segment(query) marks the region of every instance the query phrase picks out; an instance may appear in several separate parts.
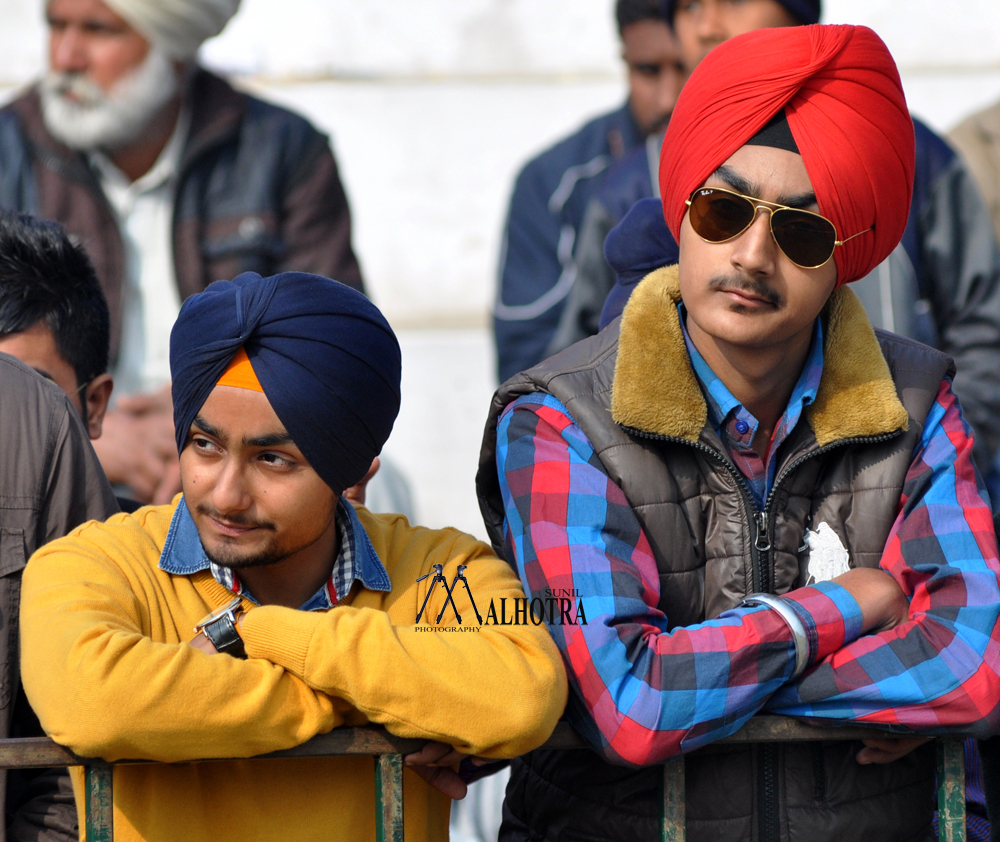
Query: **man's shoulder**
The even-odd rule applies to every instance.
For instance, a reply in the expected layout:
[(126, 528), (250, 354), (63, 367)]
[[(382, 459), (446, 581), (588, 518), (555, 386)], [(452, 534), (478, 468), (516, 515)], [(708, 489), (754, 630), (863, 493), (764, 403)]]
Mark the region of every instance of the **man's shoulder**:
[(0, 119), (8, 120), (15, 119), (21, 123), (33, 121), (36, 117), (41, 121), (41, 104), (37, 85), (32, 85), (19, 92), (0, 109)]
[(73, 153), (53, 138), (46, 128), (42, 114), (41, 104), (37, 84), (23, 90), (0, 109), (0, 162), (5, 170), (12, 166), (14, 160), (23, 158), (30, 147), (45, 147), (50, 153), (57, 153), (59, 157), (70, 157)]
[(923, 170), (931, 178), (938, 173), (953, 164), (957, 159), (957, 154), (947, 142), (936, 132), (917, 118), (913, 118), (915, 138), (915, 153), (918, 170)]
[(144, 506), (132, 513), (118, 513), (103, 521), (92, 520), (80, 525), (66, 535), (47, 544), (38, 551), (37, 556), (66, 552), (73, 553), (83, 553), (93, 557), (101, 557), (122, 568), (156, 568), (177, 504), (176, 499), (172, 504)]
[(518, 181), (539, 179), (556, 187), (567, 169), (572, 167), (585, 165), (599, 157), (612, 155), (612, 139), (617, 134), (627, 147), (617, 151), (616, 157), (634, 145), (631, 141), (638, 132), (627, 104), (612, 111), (600, 115), (590, 120), (574, 132), (558, 141), (533, 157), (521, 168)]
[(290, 157), (300, 154), (307, 147), (320, 141), (326, 145), (326, 137), (306, 117), (280, 105), (267, 101), (247, 92), (238, 90), (228, 80), (200, 67), (192, 83), (192, 120), (191, 137), (193, 141), (216, 134), (222, 134), (238, 139), (240, 143), (255, 145), (265, 142), (267, 148), (280, 147), (287, 150)]
[(957, 124), (949, 133), (949, 137), (963, 140), (974, 138), (983, 138), (1000, 139), (1000, 100), (970, 115)]
[(433, 528), (411, 525), (403, 514), (373, 513), (363, 507), (356, 507), (356, 513), (376, 553), (393, 579), (419, 568), (424, 572), (429, 571), (433, 564), (465, 563), (474, 558), (495, 558), (493, 551), (488, 546), (471, 535), (450, 527)]
[(876, 328), (875, 332), (882, 354), (890, 368), (890, 372), (899, 389), (906, 388), (910, 385), (914, 375), (929, 382), (929, 388), (936, 389), (944, 377), (953, 377), (955, 373), (955, 363), (946, 353), (911, 338), (881, 329)]
[(0, 403), (0, 414), (13, 413), (21, 414), (26, 403), (30, 401), (47, 408), (62, 405), (72, 406), (60, 388), (36, 372), (18, 359), (8, 354), (0, 352), (0, 393), (4, 398)]
[(12, 437), (0, 451), (0, 467), (10, 472), (5, 480), (9, 488), (16, 477), (21, 482), (28, 480), (14, 465), (38, 464), (38, 475), (42, 470), (41, 461), (50, 458), (52, 448), (61, 431), (72, 423), (78, 412), (62, 390), (17, 359), (5, 353), (0, 354), (0, 430), (5, 430)]

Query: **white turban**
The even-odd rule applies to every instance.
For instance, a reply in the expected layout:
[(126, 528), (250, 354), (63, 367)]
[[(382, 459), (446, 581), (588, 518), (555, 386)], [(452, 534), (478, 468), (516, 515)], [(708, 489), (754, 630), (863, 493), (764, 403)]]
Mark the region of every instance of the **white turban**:
[(117, 13), (154, 45), (160, 48), (172, 59), (185, 60), (193, 58), (204, 41), (220, 33), (239, 7), (240, 0), (105, 0), (106, 4)]

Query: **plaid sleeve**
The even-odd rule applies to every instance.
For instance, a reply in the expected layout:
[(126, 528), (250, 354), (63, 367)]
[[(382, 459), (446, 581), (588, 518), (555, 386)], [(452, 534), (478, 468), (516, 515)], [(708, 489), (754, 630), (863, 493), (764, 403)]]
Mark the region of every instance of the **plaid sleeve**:
[(768, 707), (780, 713), (884, 723), (932, 733), (955, 731), (993, 734), (1000, 723), (996, 710), (1000, 693), (1000, 593), (997, 545), (987, 498), (972, 462), (973, 438), (948, 380), (942, 382), (905, 480), (900, 508), (880, 563), (910, 598), (909, 621), (887, 632), (866, 636), (828, 656), (772, 697)]
[[(527, 594), (544, 599), (552, 589), (577, 593), (587, 621), (574, 612), (575, 624), (551, 623), (549, 629), (564, 658), (572, 687), (568, 713), (575, 726), (603, 756), (615, 763), (649, 765), (736, 732), (793, 673), (795, 651), (790, 631), (778, 614), (764, 607), (735, 609), (710, 622), (668, 630), (668, 619), (659, 609), (659, 578), (649, 543), (621, 489), (608, 478), (586, 437), (557, 399), (536, 393), (518, 399), (502, 415), (498, 428), (497, 462), (506, 515), (505, 532), (508, 556), (515, 559)], [(809, 631), (811, 661), (824, 657), (861, 633), (861, 611), (852, 597), (836, 584), (824, 583), (797, 591), (792, 605)]]

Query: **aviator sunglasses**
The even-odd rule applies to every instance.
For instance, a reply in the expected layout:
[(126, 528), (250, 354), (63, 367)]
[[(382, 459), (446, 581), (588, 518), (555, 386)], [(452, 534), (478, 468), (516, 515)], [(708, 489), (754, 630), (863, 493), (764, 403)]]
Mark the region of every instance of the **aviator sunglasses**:
[(725, 189), (702, 187), (695, 190), (686, 202), (690, 209), (689, 218), (693, 230), (704, 241), (718, 244), (734, 239), (750, 228), (759, 209), (770, 213), (770, 231), (778, 247), (792, 263), (801, 268), (810, 269), (821, 267), (832, 258), (835, 248), (873, 229), (868, 229), (838, 241), (835, 225), (829, 220), (819, 214), (742, 195)]

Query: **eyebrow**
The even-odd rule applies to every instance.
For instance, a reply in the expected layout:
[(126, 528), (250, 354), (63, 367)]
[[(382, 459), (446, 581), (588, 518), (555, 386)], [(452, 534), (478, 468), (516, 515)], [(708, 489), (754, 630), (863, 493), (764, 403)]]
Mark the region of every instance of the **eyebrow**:
[[(293, 439), (287, 431), (282, 430), (250, 438), (243, 437), (243, 446), (263, 448), (294, 444)], [(228, 438), (223, 432), (206, 421), (202, 416), (197, 415), (192, 424), (206, 434), (223, 441)]]
[(286, 431), (282, 431), (248, 439), (244, 438), (243, 442), (245, 446), (266, 448), (294, 444), (294, 441)]
[[(744, 177), (728, 166), (723, 164), (711, 175), (729, 185), (733, 190), (749, 197), (759, 198), (764, 189), (761, 185)], [(816, 192), (811, 191), (804, 193), (785, 196), (779, 195), (772, 204), (780, 204), (791, 208), (804, 209), (817, 205)]]

